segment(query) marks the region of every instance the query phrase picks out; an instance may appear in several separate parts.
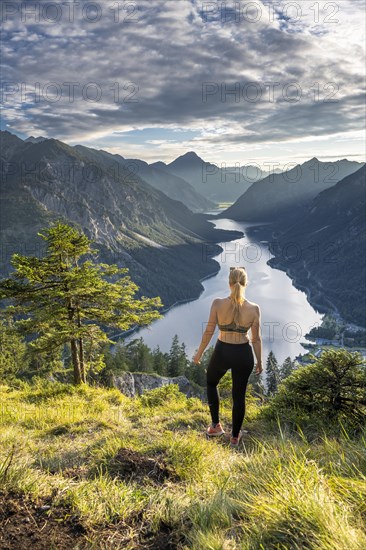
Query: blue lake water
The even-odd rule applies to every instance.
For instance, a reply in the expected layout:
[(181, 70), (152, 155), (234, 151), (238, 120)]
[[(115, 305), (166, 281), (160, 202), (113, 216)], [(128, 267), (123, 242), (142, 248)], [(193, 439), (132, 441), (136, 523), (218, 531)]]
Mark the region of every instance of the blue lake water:
[[(230, 291), (228, 283), (229, 270), (230, 266), (245, 266), (248, 274), (248, 284), (245, 295), (247, 299), (258, 304), (261, 310), (261, 324), (264, 364), (271, 349), (280, 363), (289, 356), (293, 359), (299, 354), (308, 351), (301, 345), (307, 340), (303, 337), (312, 327), (320, 325), (324, 314), (318, 312), (308, 303), (305, 292), (295, 289), (290, 278), (282, 271), (272, 268), (266, 263), (272, 256), (265, 243), (248, 237), (245, 228), (258, 224), (238, 222), (229, 219), (211, 220), (217, 228), (243, 231), (244, 237), (229, 242), (219, 243), (224, 251), (213, 258), (221, 264), (220, 271), (214, 276), (203, 281), (204, 290), (197, 300), (175, 306), (165, 314), (163, 318), (155, 321), (148, 327), (142, 328), (124, 337), (126, 342), (132, 339), (142, 337), (145, 343), (152, 349), (159, 345), (161, 350), (165, 352), (169, 351), (174, 335), (178, 335), (179, 341), (185, 343), (188, 357), (192, 358), (199, 345), (207, 322), (212, 301), (216, 298), (223, 298), (229, 295)], [(209, 346), (215, 344), (219, 331), (217, 327)]]

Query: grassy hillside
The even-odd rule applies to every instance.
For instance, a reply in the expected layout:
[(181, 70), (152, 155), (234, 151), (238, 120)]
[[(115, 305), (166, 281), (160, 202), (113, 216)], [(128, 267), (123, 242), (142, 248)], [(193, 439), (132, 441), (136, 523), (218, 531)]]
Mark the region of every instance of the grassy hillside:
[[(208, 407), (196, 398), (187, 398), (173, 386), (153, 390), (136, 399), (127, 398), (114, 389), (82, 387), (40, 381), (31, 386), (17, 381), (17, 387), (1, 386), (0, 479), (0, 519), (3, 529), (0, 539), (0, 548), (47, 548), (200, 549), (204, 550), (263, 549), (361, 550), (366, 547), (366, 470), (365, 437), (360, 435), (352, 439), (345, 433), (337, 437), (326, 436), (309, 438), (300, 432), (292, 433), (276, 422), (270, 422), (252, 396), (248, 397), (245, 427), (248, 431), (239, 450), (231, 450), (226, 440), (205, 440), (204, 431), (209, 421)], [(223, 399), (221, 419), (226, 430), (230, 430), (231, 402)]]

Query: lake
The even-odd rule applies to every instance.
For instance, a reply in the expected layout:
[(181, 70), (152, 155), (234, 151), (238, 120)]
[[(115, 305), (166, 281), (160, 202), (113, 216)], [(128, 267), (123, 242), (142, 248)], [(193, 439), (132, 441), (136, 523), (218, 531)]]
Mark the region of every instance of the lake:
[[(320, 325), (324, 314), (317, 311), (307, 301), (305, 292), (296, 289), (285, 272), (272, 268), (266, 263), (273, 255), (269, 252), (265, 241), (258, 241), (246, 234), (246, 228), (257, 225), (258, 223), (237, 222), (229, 219), (213, 219), (216, 228), (242, 231), (245, 236), (229, 242), (219, 243), (224, 251), (213, 258), (221, 264), (220, 272), (202, 282), (204, 289), (198, 299), (175, 306), (166, 313), (163, 318), (155, 321), (148, 327), (141, 328), (124, 337), (125, 342), (141, 337), (148, 346), (153, 349), (159, 344), (161, 351), (168, 352), (175, 334), (177, 334), (180, 343), (184, 342), (188, 356), (191, 359), (199, 345), (207, 322), (212, 301), (216, 298), (228, 297), (230, 292), (228, 281), (230, 266), (245, 266), (248, 276), (248, 283), (245, 294), (247, 299), (258, 304), (261, 310), (261, 319), (263, 354), (263, 365), (271, 349), (281, 364), (288, 355), (293, 359), (299, 354), (308, 352), (302, 345), (307, 340), (303, 337), (312, 327)], [(215, 344), (219, 331), (217, 327), (209, 346)]]

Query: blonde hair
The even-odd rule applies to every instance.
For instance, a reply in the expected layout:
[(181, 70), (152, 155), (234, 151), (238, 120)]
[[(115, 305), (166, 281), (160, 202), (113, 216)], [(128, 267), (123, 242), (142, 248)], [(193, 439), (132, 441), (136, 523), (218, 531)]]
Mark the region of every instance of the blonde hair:
[(229, 284), (232, 285), (231, 294), (230, 298), (234, 306), (234, 317), (233, 322), (235, 323), (235, 327), (239, 326), (240, 317), (239, 316), (239, 311), (240, 305), (242, 305), (245, 299), (244, 295), (245, 289), (247, 285), (247, 274), (245, 268), (235, 268), (230, 270), (229, 279)]

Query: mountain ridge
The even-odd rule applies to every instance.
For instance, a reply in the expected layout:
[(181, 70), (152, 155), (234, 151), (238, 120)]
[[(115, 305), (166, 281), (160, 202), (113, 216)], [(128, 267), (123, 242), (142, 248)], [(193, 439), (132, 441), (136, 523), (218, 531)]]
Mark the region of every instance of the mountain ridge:
[(75, 148), (87, 155), (93, 160), (100, 161), (100, 156), (98, 160), (98, 155), (103, 155), (105, 161), (111, 170), (118, 170), (119, 167), (123, 167), (130, 172), (130, 177), (137, 176), (145, 181), (174, 200), (179, 200), (185, 204), (190, 210), (200, 212), (215, 207), (214, 203), (197, 192), (187, 181), (172, 174), (168, 174), (159, 168), (139, 159), (130, 158), (126, 158), (118, 154), (112, 154), (107, 151), (90, 148), (80, 145), (76, 145)]
[[(327, 309), (330, 307), (348, 321), (366, 327), (366, 165), (363, 165), (360, 169), (339, 181), (336, 185), (322, 191), (314, 198), (296, 222), (284, 229), (277, 230), (277, 235), (270, 245), (270, 251), (275, 255), (267, 262), (273, 267), (285, 270), (294, 280), (295, 286), (310, 291), (309, 302)], [(284, 252), (290, 241), (297, 254), (294, 258), (287, 256)]]
[[(287, 172), (279, 174), (271, 174), (263, 179), (256, 182), (237, 199), (235, 203), (221, 213), (216, 217), (228, 217), (238, 221), (255, 221), (259, 220), (280, 223), (279, 219), (282, 218), (284, 226), (289, 223), (288, 218), (297, 217), (309, 201), (322, 191), (331, 187), (346, 176), (360, 168), (363, 164), (350, 161), (337, 161), (331, 163), (319, 161), (314, 157), (301, 165), (297, 165)], [(332, 169), (333, 173), (329, 174)]]
[(129, 268), (141, 293), (152, 296), (160, 295), (165, 308), (180, 299), (195, 298), (203, 289), (200, 279), (217, 272), (220, 265), (210, 258), (220, 252), (220, 247), (212, 244), (208, 253), (208, 243), (230, 240), (238, 237), (241, 233), (218, 230), (201, 215), (192, 213), (182, 202), (172, 199), (134, 174), (120, 166), (117, 174), (111, 174), (102, 162), (97, 163), (90, 173), (90, 162), (83, 152), (58, 140), (52, 139), (37, 143), (27, 142), (1, 132), (1, 142), (7, 158), (2, 162), (3, 184), (1, 190), (2, 215), (0, 229), (2, 241), (7, 253), (3, 255), (1, 267), (2, 274), (9, 273), (11, 252), (26, 253), (40, 252), (43, 243), (37, 233), (51, 221), (59, 218), (82, 229), (88, 237), (95, 241), (101, 260)]

